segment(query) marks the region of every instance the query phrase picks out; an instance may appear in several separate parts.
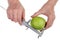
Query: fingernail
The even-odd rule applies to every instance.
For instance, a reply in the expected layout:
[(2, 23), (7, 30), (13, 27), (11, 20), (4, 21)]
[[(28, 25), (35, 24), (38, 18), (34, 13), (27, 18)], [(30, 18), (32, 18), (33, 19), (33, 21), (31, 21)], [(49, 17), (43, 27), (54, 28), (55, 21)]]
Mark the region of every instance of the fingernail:
[(31, 16), (32, 18), (34, 17), (32, 16)]
[(22, 25), (22, 23), (18, 23), (21, 25)]

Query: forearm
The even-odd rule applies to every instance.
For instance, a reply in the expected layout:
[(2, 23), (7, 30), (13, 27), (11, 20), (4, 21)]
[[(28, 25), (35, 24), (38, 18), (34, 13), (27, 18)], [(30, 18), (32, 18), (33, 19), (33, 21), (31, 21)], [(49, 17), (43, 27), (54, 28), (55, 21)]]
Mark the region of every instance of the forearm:
[(56, 4), (58, 0), (48, 0), (47, 4), (48, 3), (50, 5), (55, 6), (55, 4)]
[(9, 5), (14, 4), (19, 2), (19, 0), (8, 0), (8, 3)]

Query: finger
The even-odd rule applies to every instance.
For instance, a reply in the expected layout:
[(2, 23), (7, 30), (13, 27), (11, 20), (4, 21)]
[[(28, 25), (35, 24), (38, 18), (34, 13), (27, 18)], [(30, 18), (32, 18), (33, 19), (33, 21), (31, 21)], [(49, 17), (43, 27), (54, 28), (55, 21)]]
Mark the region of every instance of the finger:
[(48, 17), (48, 20), (46, 25), (46, 29), (47, 29), (52, 26), (52, 25), (54, 21), (55, 17), (53, 17), (52, 15)]
[(40, 10), (33, 14), (31, 17), (35, 17), (41, 14), (46, 13), (44, 11), (40, 9)]
[(21, 21), (25, 20), (25, 9), (22, 14), (22, 18), (23, 20)]
[(18, 10), (18, 21), (21, 26), (22, 23), (22, 11), (20, 10)]
[(12, 13), (13, 13), (12, 9), (7, 9), (7, 14), (8, 18), (12, 20), (13, 18)]
[(13, 12), (13, 21), (17, 22), (17, 9), (14, 9)]

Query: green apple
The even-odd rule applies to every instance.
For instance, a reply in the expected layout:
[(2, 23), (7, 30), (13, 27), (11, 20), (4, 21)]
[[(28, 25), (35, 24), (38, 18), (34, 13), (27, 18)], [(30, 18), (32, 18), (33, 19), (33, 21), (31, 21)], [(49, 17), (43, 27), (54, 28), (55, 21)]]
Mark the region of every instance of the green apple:
[(42, 30), (44, 27), (46, 22), (44, 18), (40, 17), (34, 17), (33, 19), (32, 17), (31, 23), (30, 23), (32, 27), (38, 30)]

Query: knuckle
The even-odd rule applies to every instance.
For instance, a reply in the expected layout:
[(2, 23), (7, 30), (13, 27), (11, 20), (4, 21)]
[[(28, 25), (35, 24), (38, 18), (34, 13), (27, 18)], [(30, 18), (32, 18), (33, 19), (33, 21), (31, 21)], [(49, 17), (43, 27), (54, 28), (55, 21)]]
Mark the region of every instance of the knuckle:
[(7, 12), (9, 12), (9, 9), (7, 9)]
[(49, 27), (52, 26), (52, 22), (49, 26)]
[(53, 19), (54, 21), (56, 17), (53, 13), (53, 16), (52, 13), (49, 17)]
[(16, 8), (12, 10), (14, 11), (14, 12), (18, 10)]
[(54, 20), (56, 18), (54, 14), (53, 17)]
[(8, 9), (7, 12), (12, 12), (12, 10), (10, 9)]
[(17, 8), (13, 9), (16, 10), (17, 10)]
[(25, 11), (24, 8), (19, 8), (24, 11)]

